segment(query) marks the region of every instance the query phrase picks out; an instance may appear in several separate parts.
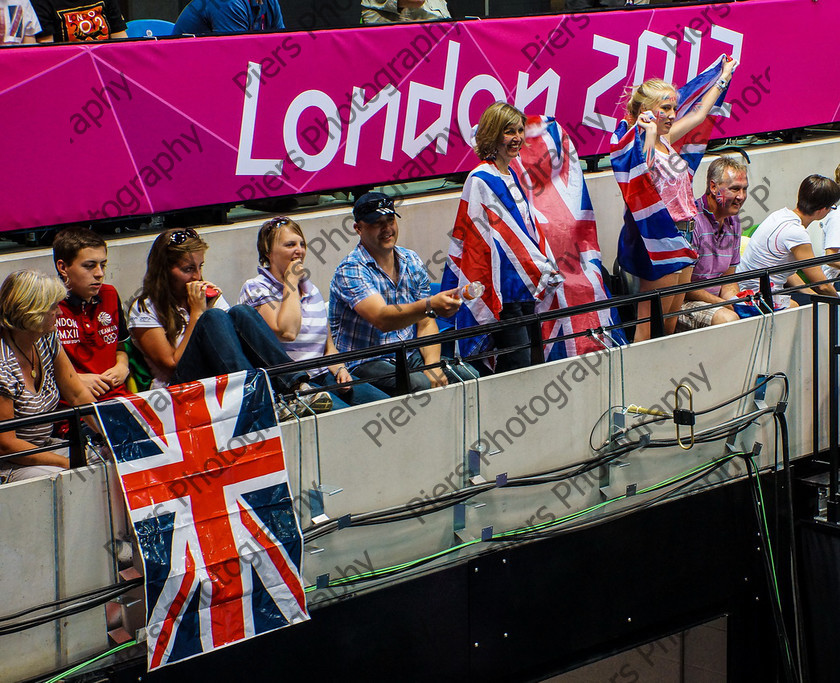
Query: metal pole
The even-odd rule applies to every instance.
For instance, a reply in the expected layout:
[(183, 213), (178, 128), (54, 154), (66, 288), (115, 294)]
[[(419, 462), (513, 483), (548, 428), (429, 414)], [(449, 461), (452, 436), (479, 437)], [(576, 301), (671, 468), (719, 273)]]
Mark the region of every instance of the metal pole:
[(397, 395), (404, 395), (409, 393), (410, 389), (410, 376), (407, 359), (407, 355), (405, 345), (403, 345), (395, 352), (396, 392)]
[(543, 363), (545, 355), (543, 349), (542, 326), (538, 320), (528, 325), (528, 330), (530, 342), (531, 364), (536, 365)]
[[(840, 503), (838, 499), (838, 467), (840, 467), (840, 453), (838, 453), (838, 379), (838, 310), (836, 305), (830, 305), (829, 310), (829, 421), (830, 441), (829, 445), (830, 467), (830, 482), (827, 515), (828, 522), (838, 523), (838, 507)], [(813, 381), (817, 382), (818, 378), (814, 376)]]
[(820, 349), (819, 339), (820, 335), (819, 317), (821, 308), (819, 303), (815, 301), (812, 305), (812, 370), (813, 374), (812, 395), (812, 427), (813, 455), (818, 456), (820, 448), (820, 412), (819, 369), (820, 363), (819, 361)]
[(651, 338), (656, 338), (664, 336), (664, 318), (661, 295), (657, 293), (653, 297), (650, 302), (650, 334)]
[(774, 310), (771, 283), (769, 274), (765, 272), (765, 273), (761, 275), (759, 279), (760, 283), (760, 293), (770, 310)]
[(85, 457), (84, 440), (81, 427), (81, 418), (79, 414), (79, 408), (74, 408), (74, 415), (69, 422), (69, 437), (70, 441), (69, 448), (70, 455), (69, 462), (71, 469), (84, 467), (86, 463)]

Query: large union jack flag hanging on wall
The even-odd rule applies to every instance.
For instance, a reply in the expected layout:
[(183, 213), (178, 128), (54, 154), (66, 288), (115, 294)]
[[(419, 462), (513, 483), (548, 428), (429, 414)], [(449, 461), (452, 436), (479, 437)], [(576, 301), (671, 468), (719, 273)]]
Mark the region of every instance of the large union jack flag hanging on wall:
[(116, 459), (129, 510), (142, 553), (146, 579), (148, 662), (149, 670), (309, 619), (301, 577), (302, 537), (295, 513), (269, 386), (262, 372), (242, 372), (118, 399), (98, 405), (99, 415)]

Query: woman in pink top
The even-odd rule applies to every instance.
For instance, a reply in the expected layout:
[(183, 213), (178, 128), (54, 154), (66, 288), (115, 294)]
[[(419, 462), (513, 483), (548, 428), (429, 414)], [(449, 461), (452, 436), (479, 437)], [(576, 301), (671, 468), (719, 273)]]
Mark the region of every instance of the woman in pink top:
[[(695, 108), (677, 119), (676, 114), (678, 102), (676, 87), (660, 79), (649, 79), (636, 88), (627, 102), (625, 121), (639, 126), (644, 132), (644, 154), (655, 187), (682, 237), (690, 245), (697, 209), (694, 202), (691, 178), (687, 162), (672, 148), (672, 142), (680, 139), (705, 121), (721, 92), (726, 89), (737, 62), (731, 58), (723, 64), (723, 72), (716, 85), (708, 90)], [(690, 282), (693, 267), (687, 267), (652, 281), (640, 278), (640, 291), (648, 291)], [(663, 314), (674, 313), (680, 310), (685, 296), (681, 294), (662, 298)], [(648, 323), (637, 325), (634, 341), (641, 341), (650, 338), (650, 327)], [(673, 333), (677, 320), (675, 315), (664, 320), (665, 334)], [(650, 316), (650, 304), (645, 302), (639, 305), (638, 318)]]

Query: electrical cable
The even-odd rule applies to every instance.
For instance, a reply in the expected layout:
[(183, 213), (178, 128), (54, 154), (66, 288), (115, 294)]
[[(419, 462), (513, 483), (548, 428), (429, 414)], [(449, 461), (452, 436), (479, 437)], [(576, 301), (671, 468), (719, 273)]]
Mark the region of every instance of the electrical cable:
[(101, 606), (134, 588), (140, 580), (136, 580), (119, 586), (95, 598), (82, 601), (54, 611), (44, 615), (6, 625), (0, 627), (0, 636), (19, 632), (48, 623), (57, 619), (73, 615)]
[[(600, 524), (612, 519), (626, 515), (666, 499), (701, 479), (733, 459), (738, 454), (730, 454), (719, 459), (693, 468), (643, 490), (643, 492), (650, 492), (677, 482), (687, 477), (691, 479), (673, 490), (633, 508), (594, 521), (552, 530), (548, 533), (536, 533), (533, 538), (542, 538), (561, 533), (566, 533), (594, 524)], [(396, 565), (331, 580), (326, 587), (334, 587), (382, 578), (403, 572), (427, 564), (432, 561), (478, 543), (483, 543), (482, 539), (473, 539), (430, 555)], [(507, 540), (516, 531), (518, 542), (531, 539), (526, 534), (545, 528), (549, 522), (495, 534), (491, 537), (491, 541)], [(554, 526), (576, 519), (627, 497), (622, 495), (550, 522)], [(316, 585), (305, 587), (305, 593), (318, 589)]]
[[(785, 482), (787, 490), (787, 516), (789, 540), (789, 562), (791, 582), (791, 596), (794, 620), (794, 632), (796, 636), (798, 670), (801, 681), (808, 681), (808, 660), (806, 642), (803, 626), (802, 603), (799, 587), (799, 575), (796, 554), (796, 533), (794, 512), (792, 470), (789, 448), (789, 436), (786, 418), (784, 412), (778, 411), (774, 414), (776, 423), (781, 438), (783, 465), (785, 473)], [(779, 507), (776, 511), (778, 516)]]
[[(303, 532), (305, 542), (312, 542), (339, 529), (351, 526), (357, 527), (388, 523), (423, 517), (456, 505), (498, 487), (495, 482), (487, 482), (469, 488), (452, 491), (434, 499), (421, 499), (402, 505), (374, 511), (350, 515), (349, 523), (344, 523), (344, 517), (308, 527)], [(626, 443), (615, 449), (592, 459), (541, 473), (508, 479), (506, 487), (516, 487), (556, 483), (582, 475), (605, 465), (640, 446), (640, 441)], [(755, 420), (764, 415), (773, 412), (774, 408), (769, 407), (733, 419), (721, 424), (696, 433), (695, 438), (696, 443), (705, 443), (724, 438), (748, 428)], [(676, 439), (650, 439), (645, 446), (649, 448), (671, 447), (676, 445)]]
[(52, 608), (76, 600), (81, 600), (109, 592), (112, 590), (128, 585), (135, 587), (143, 584), (143, 578), (137, 578), (129, 581), (98, 588), (76, 595), (44, 603), (34, 607), (30, 607), (15, 613), (0, 617), (0, 624), (46, 609)]
[(794, 662), (783, 614), (774, 557), (765, 513), (765, 509), (759, 475), (759, 469), (752, 456), (748, 455), (745, 459), (750, 483), (752, 503), (762, 550), (762, 555), (765, 574), (771, 594), (771, 602), (779, 649), (784, 665), (787, 681), (800, 681)]
[(137, 640), (131, 640), (107, 651), (75, 666), (54, 677), (47, 680), (43, 683), (58, 683), (68, 676), (78, 672), (90, 665), (100, 660), (137, 644)]

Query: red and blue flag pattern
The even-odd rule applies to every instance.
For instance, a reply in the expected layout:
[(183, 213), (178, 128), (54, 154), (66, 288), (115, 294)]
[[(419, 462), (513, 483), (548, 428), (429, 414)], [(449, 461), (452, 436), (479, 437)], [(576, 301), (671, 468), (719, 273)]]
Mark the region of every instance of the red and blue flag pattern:
[[(610, 299), (610, 293), (603, 279), (601, 255), (594, 212), (577, 153), (571, 138), (552, 117), (534, 116), (527, 118), (525, 129), (526, 144), (521, 148), (519, 157), (511, 164), (520, 171), (528, 200), (541, 230), (547, 240), (559, 272), (563, 275), (563, 281), (553, 290), (551, 299), (539, 306), (539, 310), (552, 310)], [(615, 309), (605, 309), (600, 311), (543, 322), (543, 339), (549, 339), (608, 327), (620, 323)], [(570, 338), (550, 346), (546, 359), (564, 358), (604, 349), (604, 345), (590, 334)], [(626, 341), (620, 329), (610, 333), (614, 342), (622, 343)]]
[[(610, 155), (612, 168), (626, 205), (625, 222), (619, 238), (618, 259), (621, 266), (628, 272), (648, 281), (654, 281), (692, 265), (698, 256), (676, 227), (653, 182), (644, 153), (645, 132), (637, 125), (622, 120), (611, 138)], [(726, 115), (723, 105), (725, 90), (720, 95), (706, 120), (672, 145), (686, 163), (689, 174), (692, 178), (702, 159), (717, 117)], [(714, 64), (678, 90), (677, 118), (681, 118), (697, 104), (721, 76), (725, 58), (723, 54)]]
[(270, 389), (264, 373), (249, 371), (183, 384), (99, 404), (98, 413), (115, 457), (131, 518), (141, 550), (146, 579), (148, 666), (150, 670), (309, 619), (301, 576), (302, 537), (294, 509)]
[[(441, 286), (445, 290), (477, 280), (486, 286), (484, 296), (464, 303), (454, 318), (459, 329), (498, 320), (503, 301), (536, 300), (536, 312), (540, 313), (610, 298), (601, 273), (601, 257), (594, 214), (576, 151), (570, 137), (552, 117), (534, 116), (527, 118), (525, 130), (526, 143), (520, 150), (520, 157), (511, 163), (512, 178), (526, 199), (528, 206), (527, 221), (521, 214), (507, 186), (492, 163), (486, 162), (473, 171), (466, 181), (459, 206)], [(542, 332), (544, 340), (615, 325), (618, 321), (613, 309), (544, 322)], [(552, 360), (604, 349), (603, 344), (586, 334), (545, 346), (545, 358)], [(465, 356), (492, 349), (492, 337), (484, 335), (459, 342), (459, 352)], [(624, 342), (622, 332), (617, 331), (612, 335), (619, 344)]]
[[(455, 317), (455, 326), (461, 329), (498, 320), (504, 302), (541, 301), (551, 294), (553, 274), (556, 280), (556, 266), (549, 247), (530, 210), (523, 216), (512, 194), (497, 168), (490, 162), (484, 162), (470, 173), (465, 182), (451, 238), (447, 262), (440, 285), (443, 290), (464, 286), (477, 280), (485, 286), (483, 296), (464, 302)], [(493, 348), (490, 334), (459, 341), (459, 352), (463, 357)], [(510, 177), (524, 197), (526, 193), (516, 173), (512, 172)]]

